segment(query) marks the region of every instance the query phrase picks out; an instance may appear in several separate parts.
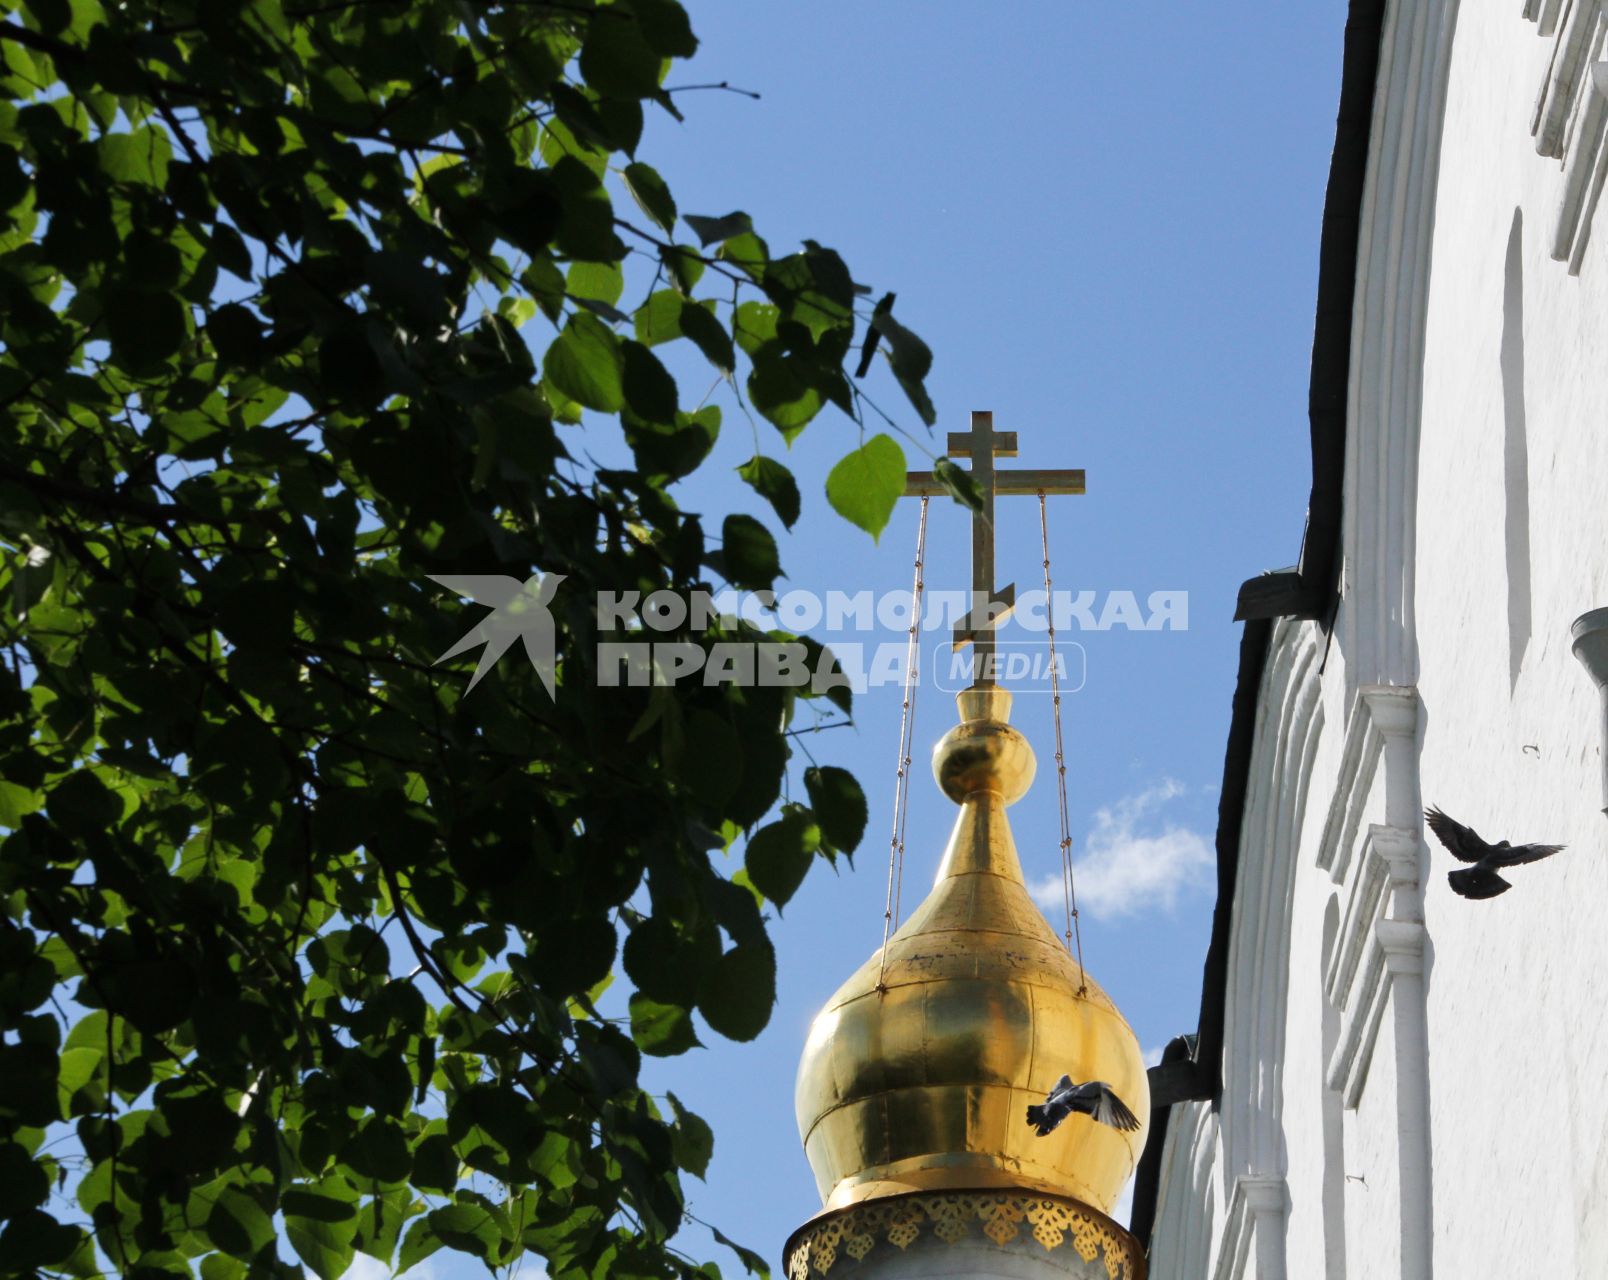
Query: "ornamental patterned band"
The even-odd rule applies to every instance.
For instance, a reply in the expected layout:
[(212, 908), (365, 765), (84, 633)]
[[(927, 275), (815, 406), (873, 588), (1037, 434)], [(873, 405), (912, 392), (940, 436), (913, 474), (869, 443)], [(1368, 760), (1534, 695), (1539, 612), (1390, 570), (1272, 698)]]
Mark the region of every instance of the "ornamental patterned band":
[(904, 1251), (926, 1233), (948, 1245), (979, 1234), (1001, 1248), (1030, 1237), (1049, 1252), (1068, 1244), (1088, 1263), (1101, 1254), (1110, 1280), (1145, 1280), (1137, 1242), (1107, 1218), (1074, 1201), (1033, 1193), (979, 1191), (909, 1195), (860, 1203), (801, 1229), (792, 1239), (784, 1262), (788, 1280), (807, 1280), (828, 1275), (842, 1254), (859, 1262), (875, 1249), (891, 1246)]

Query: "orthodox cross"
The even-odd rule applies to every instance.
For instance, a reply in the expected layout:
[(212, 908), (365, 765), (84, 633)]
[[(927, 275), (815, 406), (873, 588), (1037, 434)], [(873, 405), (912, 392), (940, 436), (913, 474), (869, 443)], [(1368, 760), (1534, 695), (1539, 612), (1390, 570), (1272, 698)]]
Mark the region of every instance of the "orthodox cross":
[[(955, 649), (971, 641), (975, 648), (974, 689), (996, 685), (994, 627), (1014, 609), (1014, 583), (994, 590), (994, 507), (996, 495), (1081, 495), (1086, 491), (1084, 470), (996, 470), (994, 458), (1018, 456), (1016, 432), (994, 432), (992, 412), (973, 411), (970, 432), (950, 432), (946, 441), (949, 456), (971, 458), (970, 473), (981, 491), (982, 507), (972, 514), (972, 607), (954, 634)], [(927, 496), (948, 492), (931, 472), (907, 472), (904, 496)]]

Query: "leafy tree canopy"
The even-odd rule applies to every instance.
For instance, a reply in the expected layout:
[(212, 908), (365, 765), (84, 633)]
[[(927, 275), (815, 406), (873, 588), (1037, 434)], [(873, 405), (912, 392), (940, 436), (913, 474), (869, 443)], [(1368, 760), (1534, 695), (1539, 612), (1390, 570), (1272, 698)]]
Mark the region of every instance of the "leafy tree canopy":
[[(866, 821), (863, 795), (844, 771), (817, 767), (782, 809), (795, 691), (715, 685), (599, 688), (593, 592), (770, 584), (780, 555), (760, 520), (683, 511), (670, 490), (708, 456), (722, 417), (685, 396), (659, 354), (680, 343), (790, 442), (830, 403), (859, 422), (863, 400), (845, 362), (879, 351), (928, 423), (928, 350), (820, 244), (777, 252), (741, 213), (695, 217), (638, 151), (646, 110), (680, 115), (666, 72), (697, 43), (675, 0), (32, 0), (0, 2), (0, 831), (0, 1273), (338, 1277), (359, 1251), (403, 1268), (445, 1247), (502, 1267), (538, 1254), (555, 1277), (718, 1275), (670, 1244), (685, 1214), (680, 1174), (704, 1172), (713, 1138), (701, 1119), (640, 1087), (641, 1056), (688, 1050), (702, 1026), (743, 1041), (765, 1026), (775, 989), (763, 904), (787, 899), (817, 856), (852, 852)], [(466, 695), (468, 664), (431, 665), (482, 613), (427, 582), (428, 576), (566, 574), (556, 601), (557, 698), (523, 660), (499, 664), (490, 689)], [(891, 438), (858, 439), (828, 486), (833, 505), (874, 534), (886, 520), (905, 462)], [(800, 512), (796, 481), (776, 458), (756, 455), (739, 476), (789, 526)], [(606, 416), (631, 446), (633, 468), (599, 470), (578, 442)], [(600, 992), (620, 970), (631, 983), (628, 1019), (599, 1016)], [(694, 619), (680, 637), (704, 646), (732, 635)], [(626, 303), (626, 266), (652, 288)]]

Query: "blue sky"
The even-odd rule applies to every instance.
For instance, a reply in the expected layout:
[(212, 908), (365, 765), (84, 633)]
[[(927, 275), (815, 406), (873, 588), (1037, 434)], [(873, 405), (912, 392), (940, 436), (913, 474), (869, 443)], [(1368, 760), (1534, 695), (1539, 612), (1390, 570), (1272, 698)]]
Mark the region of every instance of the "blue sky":
[[(1341, 3), (1102, 4), (1020, 0), (988, 10), (965, 4), (768, 3), (704, 0), (689, 5), (703, 49), (675, 82), (728, 81), (762, 93), (759, 101), (717, 92), (681, 95), (687, 123), (652, 122), (639, 156), (664, 173), (684, 214), (747, 210), (776, 251), (809, 235), (841, 251), (859, 281), (898, 292), (896, 314), (931, 344), (939, 432), (964, 428), (970, 409), (992, 409), (997, 428), (1020, 433), (1018, 466), (1087, 468), (1089, 494), (1051, 500), (1052, 555), (1058, 590), (1189, 592), (1188, 630), (1063, 632), (1087, 651), (1086, 686), (1065, 701), (1069, 792), (1089, 970), (1120, 1005), (1146, 1050), (1194, 1027), (1213, 895), (1210, 853), (1239, 630), (1230, 620), (1239, 581), (1297, 557), (1308, 485), (1306, 399), (1323, 191), (1333, 137), (1345, 6)], [(857, 700), (856, 724), (810, 741), (817, 758), (853, 769), (871, 798), (871, 823), (853, 869), (818, 867), (772, 929), (779, 949), (780, 1002), (759, 1041), (737, 1046), (704, 1031), (706, 1050), (648, 1066), (647, 1079), (711, 1121), (717, 1145), (707, 1184), (689, 1182), (691, 1211), (775, 1260), (787, 1235), (820, 1207), (793, 1121), (793, 1073), (809, 1020), (834, 989), (879, 944), (900, 693), (889, 685)], [(811, 591), (908, 589), (917, 509), (904, 502), (878, 544), (834, 515), (823, 498), (826, 469), (859, 441), (855, 424), (829, 410), (788, 451), (771, 427), (759, 427), (764, 452), (787, 459), (805, 496), (802, 521), (779, 541), (788, 586)], [(951, 698), (926, 688), (918, 701), (904, 896), (907, 911), (926, 891), (954, 814), (924, 767), (933, 740), (955, 720)], [(1030, 884), (1056, 876), (1058, 834), (1048, 700), (1022, 697), (1015, 718), (1039, 753), (1040, 783), (1010, 814)], [(775, 517), (730, 472), (753, 452), (754, 435), (727, 398), (726, 428), (713, 456), (680, 496), (687, 508)], [(999, 577), (1027, 590), (1040, 574), (1036, 503), (1014, 498), (999, 507)], [(928, 587), (965, 587), (969, 534), (959, 507), (932, 505)], [(905, 428), (921, 430), (883, 368), (866, 385)], [(478, 1268), (439, 1253), (414, 1274), (453, 1280)], [(690, 1227), (682, 1247), (741, 1271)]]

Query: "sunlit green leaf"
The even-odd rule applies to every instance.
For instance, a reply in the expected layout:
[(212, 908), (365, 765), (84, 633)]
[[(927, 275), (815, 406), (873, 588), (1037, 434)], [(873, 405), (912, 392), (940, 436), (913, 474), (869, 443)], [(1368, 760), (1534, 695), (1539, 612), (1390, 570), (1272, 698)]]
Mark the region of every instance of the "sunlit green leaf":
[(624, 359), (617, 337), (599, 320), (590, 314), (578, 313), (570, 317), (559, 337), (548, 348), (543, 364), (544, 377), (562, 393), (583, 406), (603, 412), (617, 412), (624, 403)]
[(827, 498), (834, 510), (876, 538), (880, 535), (906, 485), (906, 464), (903, 452), (895, 441), (886, 434), (878, 434), (858, 449), (842, 458), (829, 472), (826, 484)]

